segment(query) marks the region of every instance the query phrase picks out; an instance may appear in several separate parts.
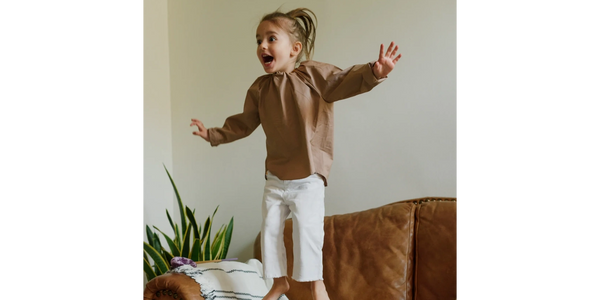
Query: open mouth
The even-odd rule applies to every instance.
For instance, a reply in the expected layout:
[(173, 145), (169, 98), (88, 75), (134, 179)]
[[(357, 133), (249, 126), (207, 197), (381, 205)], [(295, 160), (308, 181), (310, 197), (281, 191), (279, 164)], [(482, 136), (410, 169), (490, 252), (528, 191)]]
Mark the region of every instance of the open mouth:
[(262, 58), (265, 65), (267, 65), (271, 64), (274, 58), (272, 56), (268, 55), (262, 55)]

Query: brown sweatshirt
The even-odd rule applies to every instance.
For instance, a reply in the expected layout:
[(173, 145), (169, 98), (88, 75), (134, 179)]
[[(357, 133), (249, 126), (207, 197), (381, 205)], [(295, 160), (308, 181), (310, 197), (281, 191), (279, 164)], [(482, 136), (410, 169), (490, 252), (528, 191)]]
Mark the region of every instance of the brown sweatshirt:
[(326, 185), (333, 159), (333, 102), (351, 97), (369, 91), (386, 78), (377, 79), (371, 71), (372, 63), (353, 66), (344, 70), (329, 64), (312, 61), (305, 61), (290, 73), (278, 72), (259, 77), (248, 90), (242, 113), (228, 117), (222, 128), (208, 128), (211, 146), (232, 142), (250, 135), (261, 123), (265, 133), (267, 150), (266, 169), (282, 180), (302, 179), (316, 173), (323, 177)]

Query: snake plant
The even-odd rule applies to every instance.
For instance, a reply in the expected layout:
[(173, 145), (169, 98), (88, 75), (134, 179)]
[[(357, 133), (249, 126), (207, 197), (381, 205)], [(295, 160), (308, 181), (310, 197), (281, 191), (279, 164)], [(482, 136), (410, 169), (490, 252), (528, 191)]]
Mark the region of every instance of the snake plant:
[[(200, 223), (196, 223), (195, 211), (186, 206), (184, 206), (176, 186), (167, 168), (165, 167), (168, 176), (175, 193), (178, 203), (181, 222), (181, 226), (173, 221), (167, 208), (166, 214), (174, 234), (172, 238), (154, 225), (155, 232), (146, 224), (146, 233), (148, 242), (144, 242), (144, 272), (148, 281), (155, 277), (165, 273), (169, 270), (170, 262), (173, 257), (185, 257), (197, 261), (217, 260), (226, 258), (231, 240), (233, 229), (234, 218), (232, 217), (228, 225), (222, 225), (211, 242), (211, 233), (213, 225), (213, 219), (218, 210), (219, 206), (217, 206), (211, 217), (210, 214), (204, 223), (203, 231)], [(159, 235), (162, 235), (167, 244), (168, 249), (162, 246)]]

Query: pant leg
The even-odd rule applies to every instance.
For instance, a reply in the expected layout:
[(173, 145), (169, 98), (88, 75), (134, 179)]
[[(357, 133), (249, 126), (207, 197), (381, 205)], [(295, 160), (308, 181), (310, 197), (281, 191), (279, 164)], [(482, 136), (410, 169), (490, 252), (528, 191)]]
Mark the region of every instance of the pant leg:
[(314, 281), (323, 279), (323, 270), (322, 251), (324, 239), (324, 183), (321, 177), (315, 174), (304, 179), (290, 181), (285, 199), (288, 204), (292, 214), (293, 224), (294, 266), (292, 278), (297, 281)]
[(268, 174), (264, 191), (262, 208), (263, 220), (261, 231), (261, 245), (263, 268), (265, 278), (277, 278), (287, 276), (287, 264), (286, 251), (283, 237), (284, 227), (284, 223), (290, 211), (287, 205), (283, 200), (283, 187), (282, 182), (275, 176)]

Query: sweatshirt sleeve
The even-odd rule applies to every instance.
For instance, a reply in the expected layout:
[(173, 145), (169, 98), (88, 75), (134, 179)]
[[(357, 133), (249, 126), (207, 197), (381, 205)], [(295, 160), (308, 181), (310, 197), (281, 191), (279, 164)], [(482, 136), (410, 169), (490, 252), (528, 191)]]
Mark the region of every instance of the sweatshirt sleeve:
[(252, 133), (261, 123), (258, 111), (259, 88), (258, 79), (248, 90), (244, 104), (243, 112), (229, 117), (226, 119), (224, 124), (221, 128), (215, 127), (208, 129), (210, 143), (213, 147), (224, 143), (228, 143), (246, 137)]
[(332, 102), (352, 97), (369, 91), (374, 87), (385, 80), (385, 78), (377, 79), (372, 71), (372, 66), (374, 62), (356, 65), (343, 70), (333, 65), (312, 61), (308, 61), (302, 63), (297, 69), (303, 76), (320, 94), (323, 99), (327, 102)]

